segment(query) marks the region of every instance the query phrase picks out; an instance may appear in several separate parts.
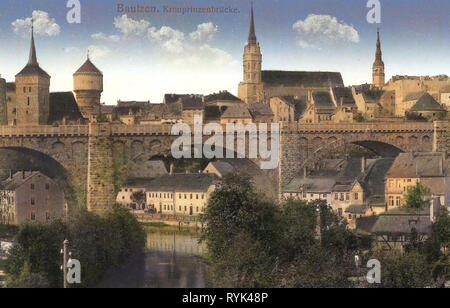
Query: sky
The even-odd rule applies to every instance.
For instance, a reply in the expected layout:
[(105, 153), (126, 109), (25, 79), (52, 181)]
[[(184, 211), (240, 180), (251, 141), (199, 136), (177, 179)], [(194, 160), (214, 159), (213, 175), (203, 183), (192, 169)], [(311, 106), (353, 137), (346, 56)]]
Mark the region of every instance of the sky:
[[(23, 67), (28, 59), (31, 16), (35, 21), (36, 44), (39, 63), (51, 76), (51, 91), (71, 91), (73, 82), (72, 75), (84, 63), (89, 49), (91, 59), (104, 74), (104, 90), (101, 101), (107, 104), (115, 104), (117, 100), (136, 100), (162, 103), (164, 93), (189, 93), (208, 94), (223, 90), (237, 94), (238, 83), (242, 80), (242, 55), (248, 37), (250, 14), (250, 0), (81, 0), (81, 24), (68, 23), (66, 16), (70, 8), (66, 7), (68, 0), (2, 0), (0, 4), (0, 74), (10, 82)], [(381, 24), (370, 24), (367, 20), (367, 0), (254, 0), (257, 37), (263, 51), (263, 70), (334, 71), (341, 72), (346, 86), (371, 82), (371, 68), (374, 60), (377, 28), (381, 29), (383, 54), (387, 78), (396, 75), (427, 75), (450, 74), (450, 20), (448, 16), (450, 0), (381, 0)], [(164, 5), (175, 8), (204, 7), (231, 8), (232, 13), (180, 13), (164, 11)], [(127, 7), (139, 5), (157, 8), (155, 12), (128, 15), (117, 10), (120, 3)]]

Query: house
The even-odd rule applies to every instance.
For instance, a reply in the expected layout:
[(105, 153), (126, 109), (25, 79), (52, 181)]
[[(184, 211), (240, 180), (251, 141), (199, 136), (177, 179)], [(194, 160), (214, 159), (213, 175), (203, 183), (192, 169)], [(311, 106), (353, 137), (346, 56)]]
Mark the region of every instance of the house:
[(412, 112), (430, 120), (437, 120), (445, 118), (447, 112), (444, 107), (440, 104), (430, 95), (430, 94), (426, 93), (421, 96), (410, 110)]
[(243, 102), (238, 98), (232, 94), (227, 91), (222, 91), (220, 92), (205, 96), (205, 105), (208, 106), (216, 106), (220, 107), (227, 106), (231, 106), (237, 104), (243, 104)]
[(177, 215), (196, 216), (205, 212), (206, 206), (209, 199), (215, 188), (215, 184), (218, 179), (214, 174), (169, 174), (156, 179), (149, 183), (146, 189), (147, 201), (147, 208), (152, 209), (162, 214), (171, 215)]
[(356, 229), (371, 234), (375, 236), (375, 245), (380, 248), (386, 250), (390, 250), (397, 249), (402, 251), (413, 240), (419, 243), (423, 243), (432, 235), (432, 225), (439, 215), (441, 206), (439, 198), (434, 198), (422, 210), (415, 210), (407, 208), (400, 208), (391, 210), (378, 216), (365, 217), (357, 219), (356, 224)]
[(200, 117), (201, 120), (202, 118), (202, 122), (203, 124), (204, 112), (204, 98), (201, 96), (187, 96), (189, 97), (185, 97), (181, 98), (182, 112), (183, 122), (192, 125), (194, 124), (195, 117)]
[(218, 161), (213, 161), (215, 162), (210, 162), (207, 166), (203, 171), (203, 173), (208, 174), (213, 174), (217, 176), (217, 177), (221, 179), (230, 174), (232, 174), (236, 172), (235, 168), (229, 163), (228, 162)]
[(28, 172), (23, 171), (16, 173), (6, 180), (2, 182), (2, 187), (0, 190), (0, 222), (4, 224), (19, 225), (28, 222), (42, 222), (63, 217), (65, 213), (65, 204), (63, 190), (50, 178), (38, 171)]
[(220, 122), (224, 125), (225, 124), (231, 123), (238, 124), (244, 124), (244, 125), (252, 123), (253, 121), (252, 117), (247, 106), (241, 104), (239, 105), (235, 105), (227, 107), (223, 107), (226, 108), (222, 113)]
[(327, 123), (331, 123), (334, 115), (336, 111), (336, 107), (333, 102), (330, 92), (319, 92), (313, 91), (311, 95), (311, 102), (304, 115), (300, 122), (310, 124)]
[(294, 178), (290, 183), (283, 188), (280, 196), (281, 200), (286, 200), (291, 199), (309, 202), (319, 200), (326, 200), (328, 205), (340, 216), (346, 218), (349, 223), (351, 228), (355, 227), (356, 219), (362, 217), (376, 215), (380, 214), (386, 211), (385, 191), (385, 177), (394, 162), (394, 158), (380, 158), (376, 159), (354, 158), (348, 159), (326, 159), (322, 161), (317, 165), (317, 169), (308, 173), (305, 169), (303, 177), (299, 176)]
[(293, 199), (294, 200), (299, 200), (307, 202), (322, 200), (326, 201), (329, 206), (331, 206), (331, 199), (332, 189), (335, 184), (336, 180), (332, 177), (328, 178), (324, 177), (296, 177), (286, 186), (284, 188), (282, 194), (282, 199), (285, 200)]
[(254, 124), (255, 123), (272, 123), (274, 119), (274, 115), (269, 105), (270, 104), (256, 103), (249, 106), (249, 111), (253, 119)]
[(395, 112), (395, 92), (389, 92), (378, 89), (374, 89), (368, 85), (362, 85), (357, 87), (353, 87), (352, 90), (353, 96), (358, 109), (358, 112), (366, 116), (368, 120), (373, 120), (380, 117), (393, 117)]
[(349, 219), (353, 219), (353, 213), (346, 211), (351, 205), (353, 210), (355, 206), (361, 206), (365, 205), (365, 195), (364, 190), (362, 184), (356, 179), (351, 182), (337, 182), (333, 187), (331, 193), (332, 193), (331, 206), (336, 213), (340, 216), (344, 216), (344, 212), (348, 217)]
[(418, 183), (429, 188), (432, 196), (439, 197), (440, 201), (443, 206), (448, 206), (450, 199), (450, 160), (445, 153), (439, 153), (402, 153), (395, 159), (394, 163), (386, 175), (386, 197), (388, 209), (396, 208), (406, 205), (405, 196), (409, 188), (415, 187)]
[(358, 110), (351, 88), (341, 87), (335, 87), (330, 89), (331, 96), (334, 104), (337, 108), (333, 119), (335, 123), (350, 123), (354, 121), (354, 116)]

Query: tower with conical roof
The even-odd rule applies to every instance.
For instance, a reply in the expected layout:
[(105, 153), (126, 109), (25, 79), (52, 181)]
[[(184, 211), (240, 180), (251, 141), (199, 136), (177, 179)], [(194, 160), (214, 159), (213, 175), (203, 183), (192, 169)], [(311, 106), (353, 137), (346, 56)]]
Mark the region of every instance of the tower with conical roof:
[(382, 59), (381, 41), (380, 36), (380, 32), (378, 29), (377, 36), (377, 41), (376, 54), (375, 61), (373, 65), (373, 87), (377, 89), (382, 89), (385, 85), (385, 65)]
[(87, 59), (83, 65), (73, 74), (74, 86), (74, 91), (80, 111), (84, 117), (90, 120), (95, 120), (96, 116), (100, 114), (101, 98), (101, 94), (103, 91), (103, 74), (91, 61), (88, 53)]
[(31, 39), (29, 57), (28, 62), (24, 68), (15, 76), (16, 90), (16, 109), (13, 113), (16, 118), (9, 122), (20, 126), (44, 125), (48, 124), (49, 112), (49, 99), (50, 77), (39, 65), (37, 58), (34, 36), (34, 28), (32, 24), (31, 31)]
[(252, 0), (251, 7), (250, 28), (249, 33), (248, 42), (244, 49), (243, 70), (244, 74), (243, 81), (239, 86), (238, 93), (239, 98), (248, 104), (259, 103), (263, 101), (262, 67), (262, 56), (261, 49), (256, 36), (253, 4)]

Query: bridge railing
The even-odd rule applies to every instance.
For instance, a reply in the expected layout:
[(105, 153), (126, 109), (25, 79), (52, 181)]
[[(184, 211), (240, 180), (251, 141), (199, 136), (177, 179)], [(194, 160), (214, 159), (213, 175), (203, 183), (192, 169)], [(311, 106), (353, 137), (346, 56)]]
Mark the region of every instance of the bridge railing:
[(281, 128), (281, 132), (292, 131), (303, 132), (307, 133), (316, 132), (365, 132), (363, 131), (372, 132), (387, 132), (392, 131), (403, 132), (434, 131), (434, 124), (431, 122), (375, 122), (373, 123), (358, 123), (344, 124), (340, 123), (336, 124), (311, 124), (289, 123), (282, 123)]
[(86, 125), (57, 126), (56, 126), (41, 125), (43, 126), (0, 126), (0, 137), (15, 137), (38, 136), (87, 136), (89, 133), (89, 127)]
[(172, 125), (129, 125), (117, 124), (113, 124), (111, 128), (111, 133), (114, 135), (170, 135), (171, 131)]

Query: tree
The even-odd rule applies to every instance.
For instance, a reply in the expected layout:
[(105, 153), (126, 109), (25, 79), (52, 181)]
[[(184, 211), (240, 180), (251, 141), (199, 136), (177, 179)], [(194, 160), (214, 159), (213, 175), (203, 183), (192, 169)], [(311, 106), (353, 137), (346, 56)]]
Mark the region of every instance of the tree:
[(279, 244), (279, 226), (280, 212), (276, 205), (262, 200), (256, 193), (250, 180), (245, 177), (227, 176), (211, 196), (203, 219), (206, 223), (206, 228), (203, 237), (208, 247), (208, 256), (210, 263), (214, 265), (211, 269), (212, 277), (216, 285), (232, 287), (266, 287), (271, 286), (271, 272), (276, 261), (273, 257), (273, 253)]
[(374, 285), (375, 287), (392, 288), (421, 288), (433, 286), (433, 280), (431, 276), (431, 269), (429, 264), (427, 261), (425, 256), (417, 252), (414, 252), (402, 254), (401, 252), (394, 250), (389, 251), (379, 251), (374, 254), (373, 258), (379, 260), (381, 264), (381, 285)]
[(290, 200), (281, 205), (267, 200), (257, 194), (248, 178), (232, 176), (224, 179), (210, 198), (203, 220), (207, 223), (203, 238), (208, 248), (208, 261), (213, 285), (217, 287), (316, 287), (349, 286), (347, 269), (350, 259), (354, 268), (354, 253), (363, 248), (359, 245), (364, 241), (347, 229), (346, 224), (322, 201), (308, 203), (301, 201)]
[(430, 195), (430, 189), (424, 186), (417, 182), (416, 186), (408, 188), (405, 197), (407, 206), (410, 208), (419, 210), (423, 208), (423, 207), (429, 199)]
[(82, 287), (92, 287), (96, 285), (107, 271), (120, 265), (135, 253), (139, 253), (145, 245), (145, 231), (130, 212), (119, 206), (115, 206), (111, 211), (99, 216), (83, 210), (76, 212), (66, 221), (59, 220), (43, 223), (30, 223), (21, 227), (5, 265), (8, 284), (14, 287), (47, 286), (57, 288), (62, 286), (62, 274), (60, 268), (62, 261), (60, 251), (64, 239), (68, 239), (70, 244), (70, 250), (75, 258), (79, 260), (82, 265)]

